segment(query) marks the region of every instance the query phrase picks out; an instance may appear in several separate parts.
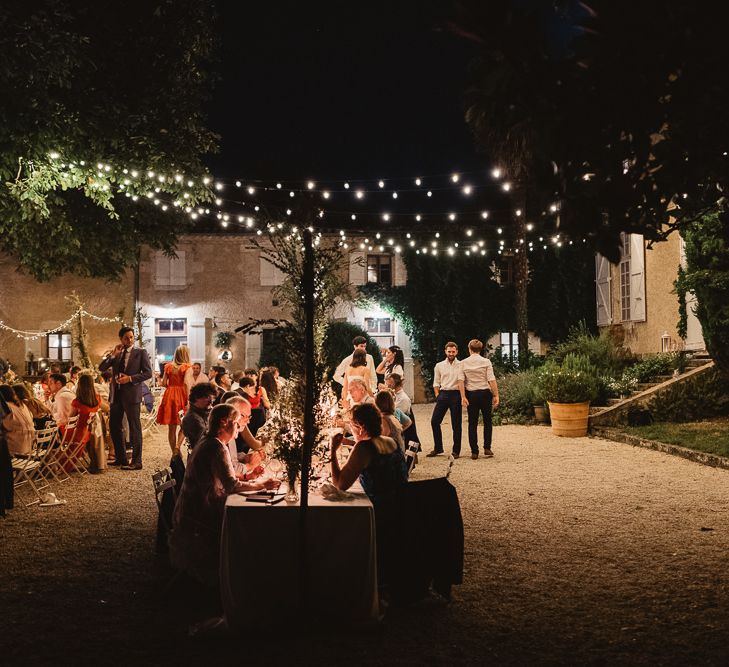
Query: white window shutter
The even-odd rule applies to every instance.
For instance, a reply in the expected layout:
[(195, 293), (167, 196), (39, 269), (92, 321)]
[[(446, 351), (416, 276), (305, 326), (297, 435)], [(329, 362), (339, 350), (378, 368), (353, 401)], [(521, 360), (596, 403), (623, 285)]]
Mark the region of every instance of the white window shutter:
[(365, 285), (367, 281), (367, 275), (366, 256), (364, 252), (357, 251), (351, 253), (349, 257), (349, 265), (350, 269), (349, 272), (350, 284), (357, 286)]
[(643, 235), (637, 234), (630, 234), (630, 293), (631, 321), (646, 321), (645, 277), (645, 253)]
[(188, 345), (192, 363), (201, 363), (205, 367), (206, 358), (205, 351), (205, 324), (204, 320), (190, 320), (188, 323)]
[(281, 285), (284, 281), (285, 276), (283, 272), (262, 256), (260, 256), (260, 286), (276, 286)]
[(399, 287), (407, 285), (407, 270), (404, 262), (400, 254), (396, 254), (392, 256), (393, 274), (393, 286)]
[(154, 253), (154, 265), (155, 269), (154, 274), (154, 282), (155, 286), (168, 286), (170, 283), (170, 264), (169, 259), (163, 252), (159, 251)]
[(176, 251), (177, 257), (173, 257), (169, 258), (169, 285), (172, 286), (182, 287), (186, 286), (186, 252), (180, 250)]
[(595, 260), (596, 268), (596, 289), (597, 323), (598, 326), (605, 326), (612, 323), (611, 279), (611, 266), (609, 260), (598, 253)]

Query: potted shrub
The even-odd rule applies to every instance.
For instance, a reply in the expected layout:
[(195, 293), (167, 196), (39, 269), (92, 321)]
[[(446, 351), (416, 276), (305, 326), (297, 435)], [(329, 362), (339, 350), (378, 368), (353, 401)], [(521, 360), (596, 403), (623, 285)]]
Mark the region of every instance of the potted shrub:
[(538, 388), (548, 403), (553, 433), (567, 437), (577, 437), (586, 435), (587, 431), (590, 402), (597, 396), (598, 386), (595, 369), (590, 363), (588, 358), (582, 355), (570, 355), (566, 356), (561, 365), (554, 362), (546, 364), (541, 370), (539, 377)]

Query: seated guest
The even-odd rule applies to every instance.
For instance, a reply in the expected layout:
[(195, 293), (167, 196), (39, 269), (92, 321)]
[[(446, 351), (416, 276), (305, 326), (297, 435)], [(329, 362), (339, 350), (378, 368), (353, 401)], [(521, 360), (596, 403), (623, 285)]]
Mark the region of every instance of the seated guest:
[(183, 484), (175, 508), (172, 531), (169, 542), (171, 562), (174, 566), (210, 586), (216, 586), (218, 582), (219, 551), (223, 516), (227, 495), (242, 491), (251, 490), (276, 489), (280, 483), (272, 479), (262, 483), (246, 483), (236, 478), (226, 443), (237, 437), (239, 413), (232, 405), (222, 404), (212, 408), (205, 435), (196, 445), (188, 461)]
[(198, 362), (192, 363), (192, 370), (193, 384), (198, 384), (209, 383), (210, 381), (209, 377), (202, 371), (202, 365)]
[(0, 395), (7, 406), (8, 412), (2, 419), (2, 430), (10, 456), (27, 456), (31, 454), (35, 430), (33, 419), (29, 410), (18, 397), (10, 385), (0, 385)]
[(72, 411), (72, 403), (75, 398), (75, 394), (66, 385), (66, 379), (64, 375), (59, 373), (52, 373), (49, 378), (49, 387), (51, 394), (51, 401), (52, 405), (51, 410), (54, 419), (62, 431), (67, 423)]
[(212, 383), (201, 383), (193, 386), (189, 395), (189, 407), (188, 411), (182, 420), (182, 430), (191, 448), (195, 446), (203, 435), (207, 427), (207, 422), (213, 400), (218, 396), (218, 390)]
[(45, 424), (52, 419), (51, 411), (28, 390), (24, 384), (18, 383), (12, 387), (17, 397), (28, 409), (32, 417), (36, 429), (40, 429), (45, 428)]
[[(340, 432), (333, 437), (331, 443), (331, 464), (333, 485), (341, 490), (347, 490), (358, 478), (365, 492), (374, 502), (380, 497), (396, 491), (407, 482), (407, 471), (403, 453), (393, 439), (382, 435), (382, 427), (381, 414), (375, 405), (364, 404), (353, 407), (351, 424), (354, 441), (347, 441)], [(344, 467), (340, 467), (337, 452), (342, 444), (355, 444)]]
[(232, 388), (232, 380), (227, 370), (223, 369), (221, 370), (223, 371), (216, 373), (214, 382), (218, 385), (218, 387), (224, 391), (230, 391)]
[(395, 373), (388, 376), (386, 383), (386, 387), (394, 393), (395, 407), (399, 409), (404, 413), (409, 415), (411, 412), (411, 407), (412, 403), (410, 397), (405, 392), (403, 386), (403, 379), (401, 375)]
[[(263, 471), (256, 468), (257, 464), (266, 459), (263, 441), (254, 438), (248, 426), (251, 419), (251, 410), (250, 403), (243, 397), (235, 395), (226, 400), (227, 404), (232, 405), (239, 413), (239, 433), (236, 439), (229, 443), (230, 454), (238, 473), (245, 473), (242, 479), (253, 479)], [(252, 470), (253, 474), (247, 472), (246, 465)], [(241, 467), (236, 466), (236, 461)]]
[(66, 454), (67, 462), (65, 468), (69, 473), (73, 468), (71, 461), (75, 461), (81, 456), (90, 437), (88, 423), (92, 416), (100, 409), (109, 409), (108, 403), (104, 402), (96, 392), (93, 376), (87, 373), (81, 373), (78, 377), (76, 388), (76, 395), (72, 403), (71, 417), (78, 415), (78, 420), (74, 429), (66, 435), (75, 446), (71, 446)]
[(259, 380), (259, 385), (270, 404), (274, 402), (278, 399), (279, 391), (279, 385), (276, 380), (274, 370), (270, 367), (261, 369)]
[(349, 399), (345, 398), (341, 399), (342, 406), (346, 408), (350, 408), (357, 405), (374, 403), (374, 399), (369, 393), (366, 383), (362, 378), (357, 377), (353, 377), (348, 381)]
[(265, 390), (257, 385), (256, 379), (247, 374), (241, 378), (239, 382), (243, 397), (250, 403), (252, 414), (249, 428), (254, 438), (259, 428), (266, 422), (266, 410), (270, 407)]
[(383, 435), (392, 437), (404, 452), (405, 446), (402, 436), (403, 431), (409, 427), (412, 423), (411, 419), (400, 410), (395, 407), (393, 395), (390, 391), (379, 391), (375, 397), (375, 403), (382, 415), (382, 429)]
[(82, 369), (78, 366), (73, 366), (70, 370), (69, 374), (69, 378), (66, 385), (68, 388), (75, 392), (78, 381), (79, 375)]
[(244, 376), (244, 372), (240, 370), (234, 371), (231, 375), (232, 382), (231, 386), (231, 390), (235, 391), (239, 388), (239, 384), (240, 378)]

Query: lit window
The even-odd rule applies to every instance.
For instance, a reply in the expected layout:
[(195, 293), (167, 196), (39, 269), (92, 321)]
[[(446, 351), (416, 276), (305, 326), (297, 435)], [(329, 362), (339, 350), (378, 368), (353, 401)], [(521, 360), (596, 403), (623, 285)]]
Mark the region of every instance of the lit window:
[(500, 344), (502, 357), (514, 363), (518, 363), (519, 350), (518, 341), (518, 332), (502, 332), (500, 335)]
[(391, 285), (392, 279), (392, 267), (390, 255), (367, 255), (367, 282), (387, 285)]
[(384, 333), (387, 334), (391, 333), (391, 318), (376, 318), (373, 317), (369, 318), (365, 318), (365, 328), (368, 334), (380, 334)]
[(70, 361), (72, 358), (72, 338), (70, 333), (59, 332), (47, 335), (48, 351), (48, 359), (55, 361)]

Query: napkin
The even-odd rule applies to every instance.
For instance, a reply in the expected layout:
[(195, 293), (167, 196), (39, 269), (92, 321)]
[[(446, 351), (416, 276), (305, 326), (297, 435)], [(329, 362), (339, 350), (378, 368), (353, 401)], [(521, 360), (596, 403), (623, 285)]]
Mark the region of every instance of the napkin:
[(321, 495), (325, 500), (332, 501), (340, 501), (345, 502), (354, 500), (356, 496), (354, 494), (340, 490), (330, 483), (324, 483), (320, 488)]

